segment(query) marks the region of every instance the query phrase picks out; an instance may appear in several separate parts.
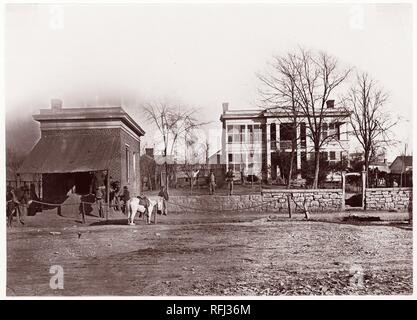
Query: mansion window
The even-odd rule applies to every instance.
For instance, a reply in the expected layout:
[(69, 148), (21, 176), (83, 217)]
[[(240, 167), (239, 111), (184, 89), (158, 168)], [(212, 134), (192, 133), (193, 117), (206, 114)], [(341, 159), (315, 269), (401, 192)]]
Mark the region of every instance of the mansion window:
[(340, 140), (340, 125), (342, 124), (337, 122), (325, 123), (326, 122), (322, 123), (322, 139), (327, 139), (325, 138), (329, 137), (334, 140)]
[(271, 148), (272, 150), (276, 150), (277, 145), (276, 142), (276, 125), (277, 124), (274, 123), (270, 124), (270, 132)]
[(244, 143), (246, 140), (246, 138), (245, 125), (240, 125), (239, 131), (240, 141), (240, 142)]
[(240, 143), (240, 126), (238, 125), (228, 125), (227, 128), (227, 138), (228, 143)]
[(328, 124), (324, 122), (324, 124), (323, 122), (321, 128), (322, 138), (323, 140), (327, 138), (328, 136)]
[(243, 144), (247, 143), (251, 144), (258, 143), (262, 141), (262, 129), (260, 125), (227, 125), (227, 143), (231, 144), (232, 143), (236, 143)]
[(334, 123), (330, 123), (329, 126), (329, 135), (332, 135), (336, 140), (340, 140), (340, 123), (336, 122)]
[[(248, 130), (246, 130), (246, 126), (244, 125), (228, 125), (227, 128), (227, 142), (230, 143), (244, 143), (250, 140), (251, 135), (251, 131), (250, 131), (252, 126), (248, 126)], [(248, 133), (249, 138), (247, 138), (247, 133), (245, 132), (249, 132)], [(252, 127), (252, 131), (253, 133), (253, 129)]]
[(295, 139), (296, 135), (296, 125), (295, 127), (293, 123), (281, 123), (280, 126), (280, 141), (292, 141)]
[(260, 125), (249, 125), (247, 126), (248, 132), (248, 143), (252, 144), (261, 142), (262, 140), (262, 129)]
[(236, 171), (240, 171), (244, 165), (247, 170), (247, 174), (255, 174), (249, 172), (255, 171), (255, 173), (261, 169), (262, 163), (262, 152), (243, 152), (239, 153), (228, 153), (228, 168), (230, 167)]
[(307, 135), (306, 124), (305, 122), (301, 122), (300, 125), (300, 133), (301, 147), (306, 147), (306, 139)]

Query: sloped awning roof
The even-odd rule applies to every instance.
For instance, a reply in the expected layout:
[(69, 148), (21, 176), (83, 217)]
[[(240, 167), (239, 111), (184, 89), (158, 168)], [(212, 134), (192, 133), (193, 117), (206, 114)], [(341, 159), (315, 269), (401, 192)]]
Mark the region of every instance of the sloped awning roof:
[(109, 169), (112, 161), (120, 156), (120, 137), (114, 136), (80, 135), (71, 135), (69, 136), (50, 136), (42, 137), (35, 146), (25, 160), (19, 170), (20, 173), (64, 173), (94, 171)]

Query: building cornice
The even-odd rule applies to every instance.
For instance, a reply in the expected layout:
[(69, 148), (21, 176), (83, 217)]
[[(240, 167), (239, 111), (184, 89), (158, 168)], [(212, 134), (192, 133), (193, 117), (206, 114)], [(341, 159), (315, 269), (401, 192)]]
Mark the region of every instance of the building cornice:
[[(287, 112), (279, 111), (275, 111), (265, 110), (261, 111), (257, 110), (231, 110), (223, 113), (220, 118), (220, 121), (228, 120), (245, 119), (256, 119), (279, 118), (292, 118), (292, 115)], [(327, 109), (316, 116), (318, 117), (349, 117), (352, 113), (349, 111), (343, 110), (335, 108), (336, 109)], [(305, 115), (300, 115), (299, 118), (305, 118)]]
[(69, 123), (77, 123), (75, 122), (83, 123), (106, 122), (110, 121), (115, 122), (119, 121), (126, 125), (130, 130), (140, 137), (144, 135), (145, 131), (120, 107), (96, 107), (92, 108), (63, 108), (56, 111), (49, 109), (41, 109), (39, 114), (33, 116), (34, 119), (42, 124), (51, 123), (58, 123), (62, 124)]

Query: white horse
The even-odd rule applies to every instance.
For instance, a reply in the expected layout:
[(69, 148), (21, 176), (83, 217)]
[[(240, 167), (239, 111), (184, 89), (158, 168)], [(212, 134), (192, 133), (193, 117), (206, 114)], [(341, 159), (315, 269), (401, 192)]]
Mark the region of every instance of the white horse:
[(142, 214), (146, 214), (147, 224), (151, 224), (151, 218), (152, 214), (156, 214), (156, 211), (162, 209), (161, 203), (163, 198), (158, 196), (156, 197), (148, 197), (142, 198), (134, 197), (130, 199), (126, 202), (126, 210), (128, 217), (128, 225), (135, 225), (134, 220), (135, 220), (135, 216), (138, 211)]

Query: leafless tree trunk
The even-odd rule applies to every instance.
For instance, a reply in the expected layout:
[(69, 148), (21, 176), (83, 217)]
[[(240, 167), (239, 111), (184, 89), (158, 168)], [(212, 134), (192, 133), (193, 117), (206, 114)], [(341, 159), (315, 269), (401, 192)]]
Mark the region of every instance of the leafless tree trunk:
[(323, 136), (322, 132), (323, 126), (323, 122), (327, 112), (326, 107), (326, 103), (335, 89), (349, 76), (350, 69), (339, 71), (337, 59), (323, 52), (317, 54), (301, 49), (300, 52), (294, 59), (296, 66), (296, 79), (295, 84), (297, 93), (297, 97), (303, 117), (307, 118), (307, 124), (314, 147), (315, 159), (315, 170), (313, 188), (317, 188), (320, 168), (320, 151), (322, 147), (326, 142), (335, 137), (327, 136)]
[(173, 157), (176, 146), (179, 139), (186, 132), (194, 128), (204, 125), (205, 123), (197, 121), (195, 117), (196, 109), (183, 107), (183, 106), (172, 104), (168, 104), (164, 102), (155, 102), (146, 104), (143, 107), (144, 111), (147, 116), (147, 120), (153, 123), (162, 137), (163, 145), (163, 151), (165, 174), (165, 184), (168, 189), (169, 181), (169, 174), (170, 176), (168, 159)]
[(351, 69), (339, 70), (339, 64), (337, 59), (323, 52), (315, 53), (301, 48), (294, 53), (290, 53), (285, 56), (277, 57), (271, 65), (272, 69), (269, 73), (258, 75), (258, 77), (267, 89), (262, 92), (263, 102), (273, 104), (277, 111), (292, 116), (297, 119), (304, 119), (306, 122), (307, 134), (314, 146), (315, 162), (315, 170), (313, 188), (317, 188), (318, 186), (320, 151), (324, 143), (336, 137), (332, 134), (325, 137), (322, 135), (323, 121), (327, 113), (326, 107), (326, 103), (330, 98), (335, 89), (348, 77)]
[[(292, 65), (287, 58), (275, 56), (269, 66), (269, 70), (264, 74), (259, 74), (257, 75), (263, 86), (259, 91), (261, 95), (263, 109), (265, 105), (269, 108), (267, 110), (275, 114), (283, 114), (292, 119), (292, 128), (296, 131), (299, 124), (298, 117), (298, 111), (296, 98), (295, 81), (295, 73)], [(290, 165), (288, 175), (287, 187), (290, 188), (294, 163), (294, 156), (296, 153), (298, 139), (297, 135), (293, 135), (291, 143), (291, 148)]]
[[(350, 89), (344, 100), (344, 107), (352, 112), (350, 123), (352, 128), (352, 132), (362, 146), (364, 154), (364, 168), (368, 176), (369, 166), (372, 154), (383, 145), (387, 145), (393, 142), (390, 136), (391, 130), (397, 123), (399, 119), (393, 120), (391, 115), (384, 109), (385, 104), (388, 98), (388, 94), (381, 88), (377, 84), (375, 80), (371, 79), (367, 73), (361, 73), (356, 75), (356, 82)], [(369, 182), (367, 177), (366, 181), (367, 187)]]

